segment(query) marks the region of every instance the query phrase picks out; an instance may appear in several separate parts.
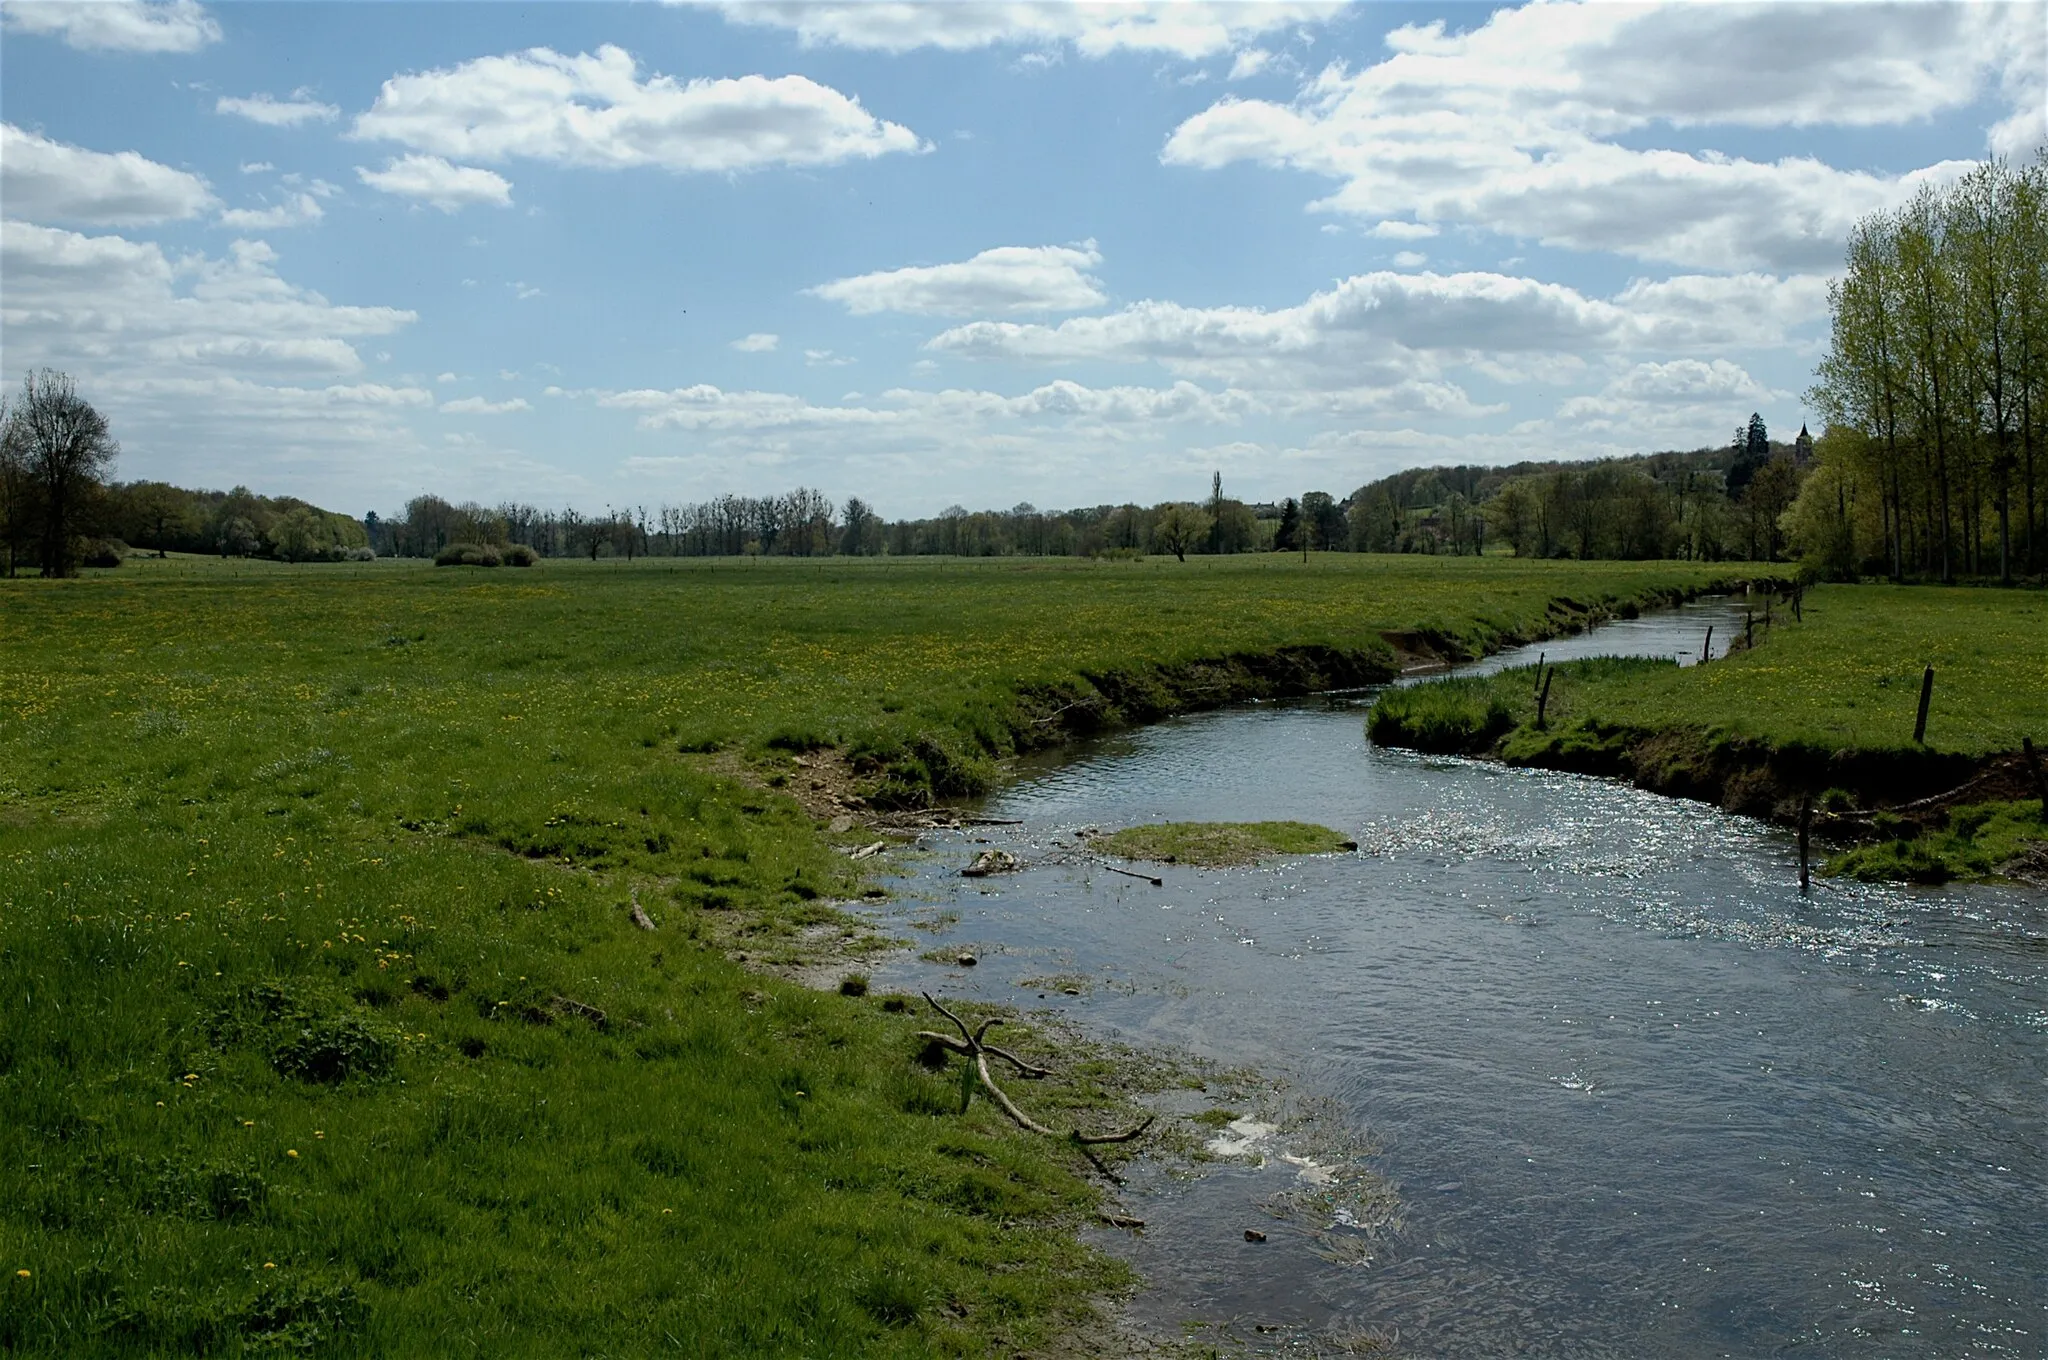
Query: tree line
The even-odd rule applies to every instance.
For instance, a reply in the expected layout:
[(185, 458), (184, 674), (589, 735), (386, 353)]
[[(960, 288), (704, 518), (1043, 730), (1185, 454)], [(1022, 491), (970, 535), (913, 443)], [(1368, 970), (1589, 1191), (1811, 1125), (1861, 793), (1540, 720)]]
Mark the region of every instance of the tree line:
[(1858, 223), (1850, 238), (1844, 275), (1830, 289), (1831, 333), (1809, 401), (1827, 420), (1820, 465), (1792, 519), (1795, 531), (1830, 569), (1953, 579), (1959, 573), (2012, 579), (2048, 566), (2048, 489), (2040, 466), (2048, 440), (2048, 168), (2048, 148), (2021, 171), (1994, 159), (1945, 188), (1927, 187), (1897, 211), (1875, 213)]

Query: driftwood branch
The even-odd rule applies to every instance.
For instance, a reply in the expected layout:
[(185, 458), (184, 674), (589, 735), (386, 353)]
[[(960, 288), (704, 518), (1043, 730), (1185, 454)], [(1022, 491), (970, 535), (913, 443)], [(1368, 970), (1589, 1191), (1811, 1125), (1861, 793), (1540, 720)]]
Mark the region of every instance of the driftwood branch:
[(633, 925), (641, 930), (651, 932), (657, 929), (656, 924), (643, 909), (639, 902), (636, 890), (631, 893), (631, 903), (629, 917)]
[(1083, 1147), (1130, 1142), (1141, 1135), (1154, 1121), (1155, 1115), (1126, 1131), (1102, 1135), (1086, 1135), (1075, 1129), (1063, 1134), (1036, 1121), (1022, 1111), (996, 1083), (988, 1064), (990, 1055), (1002, 1057), (1016, 1066), (1025, 1075), (1049, 1075), (1048, 1069), (1033, 1067), (1007, 1052), (984, 1043), (983, 1038), (990, 1028), (1003, 1022), (998, 1018), (990, 1018), (971, 1031), (964, 1020), (926, 992), (923, 997), (936, 1011), (954, 1024), (960, 1032), (960, 1038), (929, 1032), (920, 1032), (920, 1037), (939, 1042), (944, 1047), (969, 1059), (981, 1086), (1004, 1113), (1022, 1128), (1046, 1136), (1065, 1139)]
[[(1028, 1078), (1038, 1078), (1052, 1075), (1052, 1069), (1033, 1065), (1008, 1050), (994, 1045), (983, 1044), (985, 1051), (1012, 1064), (1021, 1076)], [(929, 1031), (919, 1031), (917, 1037), (940, 1044), (952, 1051), (971, 1057), (974, 1051), (967, 1041), (952, 1036)]]
[(1163, 887), (1163, 879), (1152, 875), (1111, 865), (1103, 865), (1102, 867), (1113, 873), (1143, 880), (1156, 887)]

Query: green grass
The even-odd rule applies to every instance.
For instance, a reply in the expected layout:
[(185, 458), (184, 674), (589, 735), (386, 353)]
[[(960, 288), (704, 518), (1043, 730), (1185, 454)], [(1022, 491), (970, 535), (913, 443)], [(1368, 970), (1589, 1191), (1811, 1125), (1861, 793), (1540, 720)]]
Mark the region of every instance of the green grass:
[[(1758, 629), (1758, 646), (1704, 666), (1683, 668), (1662, 662), (1597, 660), (1559, 666), (1546, 714), (1554, 727), (1585, 717), (1609, 725), (1651, 729), (1690, 725), (1778, 745), (1830, 750), (1910, 750), (1923, 665), (1938, 673), (1925, 741), (1935, 751), (1971, 756), (2016, 750), (2025, 735), (2048, 744), (2048, 596), (2040, 592), (1866, 585), (1813, 587), (1807, 593), (1802, 624), (1779, 606), (1776, 627)], [(1374, 720), (1387, 724), (1412, 714), (1418, 725), (1448, 733), (1496, 731), (1534, 720), (1537, 685), (1533, 670), (1521, 669), (1486, 678), (1448, 681), (1394, 692), (1382, 700)]]
[(2048, 808), (2038, 799), (1963, 805), (1951, 810), (1943, 827), (1913, 838), (1895, 838), (1853, 848), (1828, 860), (1827, 872), (1872, 882), (1888, 880), (1927, 883), (1994, 877), (2048, 837)]
[[(1709, 579), (1695, 566), (1328, 557), (1169, 563), (559, 563), (493, 574), (400, 563), (298, 566), (170, 558), (65, 582), (0, 581), (0, 1350), (63, 1355), (227, 1354), (293, 1349), (330, 1355), (994, 1354), (1042, 1343), (1124, 1275), (1070, 1235), (1095, 1196), (1070, 1150), (1016, 1132), (980, 1101), (962, 1118), (954, 1081), (915, 1062), (919, 1019), (879, 998), (806, 993), (736, 967), (713, 939), (770, 954), (862, 885), (821, 827), (764, 782), (820, 743), (848, 753), (871, 793), (905, 801), (986, 787), (1009, 752), (1090, 721), (1117, 722), (1283, 682), (1247, 662), (1289, 647), (1385, 658), (1384, 630), (1472, 649)], [(1115, 1075), (1093, 1060), (1018, 1097), (1043, 1117), (1105, 1110)], [(630, 890), (662, 926), (650, 936), (627, 923)]]
[[(1532, 668), (1406, 687), (1382, 696), (1367, 721), (1374, 741), (1439, 752), (1491, 752), (1511, 762), (1608, 773), (1631, 772), (1647, 787), (1728, 794), (1746, 810), (1770, 811), (1769, 793), (1804, 780), (1856, 783), (1862, 800), (1893, 803), (1951, 787), (1980, 758), (2017, 750), (2026, 736), (2048, 746), (2048, 597), (2039, 592), (1865, 585), (1816, 587), (1806, 594), (1803, 623), (1779, 606), (1774, 627), (1758, 629), (1756, 646), (1698, 668), (1645, 659), (1594, 659), (1557, 666), (1543, 728), (1536, 727), (1538, 677)], [(2012, 858), (2019, 842), (2043, 832), (2023, 802), (1963, 829), (1967, 808), (1953, 812), (1950, 832), (1856, 851), (1834, 863), (1842, 873), (1923, 881), (1984, 876)], [(1924, 665), (1937, 671), (1924, 747), (1911, 741)], [(1776, 769), (1746, 791), (1738, 766)]]
[(1273, 856), (1333, 853), (1356, 848), (1356, 843), (1327, 827), (1295, 821), (1270, 821), (1253, 823), (1169, 823), (1125, 828), (1092, 841), (1092, 847), (1108, 854), (1129, 859), (1219, 867), (1251, 864)]

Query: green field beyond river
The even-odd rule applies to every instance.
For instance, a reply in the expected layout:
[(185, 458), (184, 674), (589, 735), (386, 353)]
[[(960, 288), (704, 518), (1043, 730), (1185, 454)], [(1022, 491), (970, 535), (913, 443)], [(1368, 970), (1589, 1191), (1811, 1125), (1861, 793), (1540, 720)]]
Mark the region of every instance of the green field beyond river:
[[(324, 1354), (1006, 1354), (1091, 1330), (1094, 1302), (1126, 1284), (1129, 1270), (1076, 1242), (1101, 1184), (1076, 1149), (1026, 1134), (918, 1058), (925, 1018), (886, 997), (815, 992), (748, 970), (730, 952), (771, 958), (870, 886), (850, 849), (875, 809), (985, 793), (1019, 752), (1201, 706), (1385, 680), (1420, 654), (1472, 656), (1725, 585), (1741, 567), (1347, 555), (1137, 561), (552, 562), (518, 574), (400, 563), (308, 566), (170, 559), (68, 582), (0, 582), (0, 1348), (29, 1355), (226, 1354), (281, 1348)], [(1603, 690), (1559, 680), (1551, 717), (1716, 724), (1762, 739), (1888, 748), (1900, 744), (1922, 665), (1941, 671), (1929, 744), (1962, 760), (2048, 737), (2048, 620), (2038, 594), (1826, 587), (1745, 654), (1693, 671), (1666, 667)], [(1028, 1095), (1041, 1114), (1112, 1121), (1133, 1079), (1103, 1054)], [(799, 758), (837, 761), (852, 790), (846, 822), (817, 815)], [(659, 928), (636, 930), (627, 911), (635, 897)]]

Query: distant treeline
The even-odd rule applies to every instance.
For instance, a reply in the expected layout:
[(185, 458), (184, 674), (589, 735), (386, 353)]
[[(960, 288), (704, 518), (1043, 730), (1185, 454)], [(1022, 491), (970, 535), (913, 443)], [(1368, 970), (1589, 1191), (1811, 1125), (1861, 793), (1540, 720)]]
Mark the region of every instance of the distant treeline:
[(293, 497), (262, 497), (241, 486), (229, 491), (187, 490), (158, 481), (111, 484), (102, 490), (92, 518), (95, 530), (129, 546), (159, 552), (172, 551), (272, 558), (289, 561), (332, 561), (373, 556), (365, 523), (345, 514), (325, 510)]
[(1769, 557), (1785, 546), (1775, 523), (1792, 500), (1811, 442), (1772, 444), (1760, 417), (1752, 417), (1732, 447), (1587, 463), (1526, 463), (1506, 468), (1456, 467), (1411, 470), (1368, 485), (1344, 498), (1316, 490), (1275, 503), (1247, 503), (1224, 495), (1219, 473), (1204, 500), (1046, 510), (1024, 503), (1007, 510), (970, 511), (957, 505), (929, 518), (887, 520), (857, 496), (840, 506), (806, 487), (778, 497), (727, 496), (701, 503), (585, 513), (512, 503), (491, 507), (422, 496), (408, 503), (402, 516), (365, 521), (378, 554), (430, 558), (451, 544), (527, 545), (543, 557), (782, 555), (1138, 556), (1318, 550), (1449, 553), (1501, 551), (1531, 556), (1628, 557)]
[(1173, 504), (1145, 508), (1133, 505), (1046, 512), (1024, 503), (1010, 510), (971, 512), (957, 505), (930, 519), (886, 520), (858, 496), (836, 505), (822, 493), (805, 487), (775, 497), (724, 496), (701, 503), (632, 508), (593, 514), (510, 503), (489, 507), (423, 495), (408, 503), (401, 517), (365, 519), (369, 539), (380, 555), (431, 557), (451, 543), (525, 544), (544, 557), (729, 556), (1081, 555), (1247, 551), (1274, 546), (1280, 509), (1248, 506), (1221, 496), (1218, 483), (1206, 508)]

